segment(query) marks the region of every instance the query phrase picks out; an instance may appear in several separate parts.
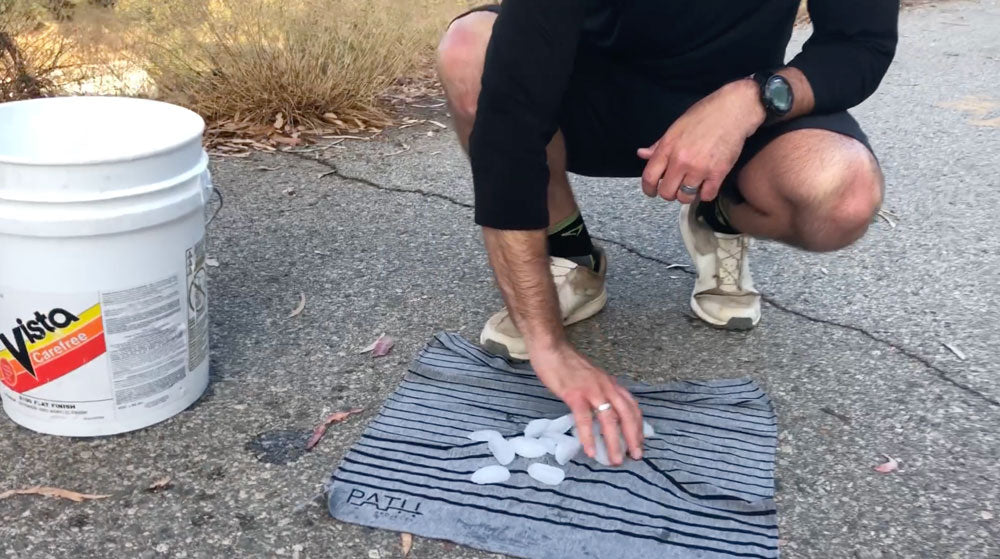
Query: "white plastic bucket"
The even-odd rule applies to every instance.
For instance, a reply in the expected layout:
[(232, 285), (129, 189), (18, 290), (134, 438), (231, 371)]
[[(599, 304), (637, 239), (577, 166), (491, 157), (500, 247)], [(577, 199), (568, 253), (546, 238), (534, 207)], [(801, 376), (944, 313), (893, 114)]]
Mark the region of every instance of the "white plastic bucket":
[(196, 401), (207, 387), (209, 369), (204, 209), (212, 188), (201, 139), (205, 122), (195, 113), (170, 104), (138, 99), (107, 97), (66, 97), (0, 104), (0, 396), (5, 413), (16, 423), (42, 433), (69, 436), (103, 436), (139, 429), (172, 417)]

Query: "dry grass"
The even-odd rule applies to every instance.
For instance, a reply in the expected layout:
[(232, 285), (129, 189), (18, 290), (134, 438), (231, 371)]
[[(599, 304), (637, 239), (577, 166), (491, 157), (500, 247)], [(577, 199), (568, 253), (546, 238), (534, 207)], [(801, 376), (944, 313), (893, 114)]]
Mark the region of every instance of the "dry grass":
[(435, 43), (449, 20), (477, 0), (117, 0), (0, 0), (0, 101), (62, 93), (108, 93), (152, 96), (191, 108), (206, 118), (217, 134), (224, 136), (276, 136), (291, 141), (313, 132), (373, 130), (389, 124), (391, 107), (386, 98), (387, 91), (400, 91), (400, 80), (423, 74)]
[(301, 132), (332, 129), (361, 130), (387, 125), (389, 116), (378, 97), (401, 77), (411, 73), (430, 51), (446, 22), (466, 3), (453, 0), (224, 0), (121, 0), (118, 17), (126, 40), (125, 48), (147, 72), (155, 84), (160, 98), (191, 108), (216, 125), (237, 132), (268, 127), (295, 137)]
[(45, 20), (50, 16), (37, 2), (26, 0), (0, 0), (0, 102), (18, 100), (53, 95), (59, 92), (63, 84), (60, 73), (70, 64), (69, 55), (74, 46), (73, 40), (59, 33), (57, 28)]

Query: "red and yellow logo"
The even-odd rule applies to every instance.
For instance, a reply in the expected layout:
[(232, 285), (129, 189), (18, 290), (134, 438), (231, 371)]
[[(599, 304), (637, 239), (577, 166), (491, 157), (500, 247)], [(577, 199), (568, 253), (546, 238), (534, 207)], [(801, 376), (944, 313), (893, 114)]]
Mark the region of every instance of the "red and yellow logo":
[(15, 392), (23, 393), (48, 383), (78, 369), (106, 352), (105, 336), (99, 303), (77, 315), (60, 308), (54, 309), (47, 314), (36, 312), (32, 320), (17, 319), (17, 326), (11, 330), (10, 335), (0, 333), (0, 381)]

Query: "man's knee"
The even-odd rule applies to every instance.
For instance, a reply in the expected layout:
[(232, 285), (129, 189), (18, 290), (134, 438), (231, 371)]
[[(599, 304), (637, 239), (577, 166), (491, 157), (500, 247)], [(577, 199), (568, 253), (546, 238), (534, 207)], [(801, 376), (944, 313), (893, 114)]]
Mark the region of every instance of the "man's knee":
[(827, 184), (823, 185), (827, 195), (815, 201), (818, 206), (809, 218), (820, 221), (804, 228), (810, 232), (803, 240), (806, 249), (817, 251), (829, 251), (841, 249), (860, 239), (868, 229), (881, 205), (883, 197), (884, 181), (882, 173), (875, 159), (867, 149), (857, 149), (842, 158), (826, 173), (822, 173)]
[(437, 56), (438, 73), (451, 103), (453, 110), (458, 118), (474, 118), (478, 97), (486, 50), (492, 30), (492, 25), (496, 15), (486, 12), (473, 12), (453, 22), (444, 35), (438, 47)]

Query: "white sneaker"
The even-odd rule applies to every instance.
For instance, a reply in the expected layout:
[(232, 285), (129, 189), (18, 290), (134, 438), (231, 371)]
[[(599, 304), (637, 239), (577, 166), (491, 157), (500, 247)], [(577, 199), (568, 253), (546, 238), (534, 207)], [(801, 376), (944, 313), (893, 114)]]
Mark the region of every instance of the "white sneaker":
[[(563, 324), (567, 326), (593, 316), (603, 309), (607, 301), (607, 293), (605, 287), (605, 280), (607, 261), (604, 251), (595, 246), (595, 252), (600, 261), (599, 272), (595, 272), (589, 268), (581, 266), (572, 261), (558, 257), (550, 257), (550, 268), (554, 281), (563, 318)], [(514, 324), (506, 308), (489, 318), (481, 334), (480, 342), (485, 349), (493, 353), (515, 359), (527, 360), (529, 356), (524, 339)]]
[(700, 319), (715, 327), (733, 330), (750, 330), (760, 321), (760, 294), (754, 288), (748, 262), (749, 236), (716, 233), (697, 217), (696, 204), (682, 206), (680, 217), (680, 228), (685, 245), (693, 261), (697, 276), (690, 302), (691, 308)]

